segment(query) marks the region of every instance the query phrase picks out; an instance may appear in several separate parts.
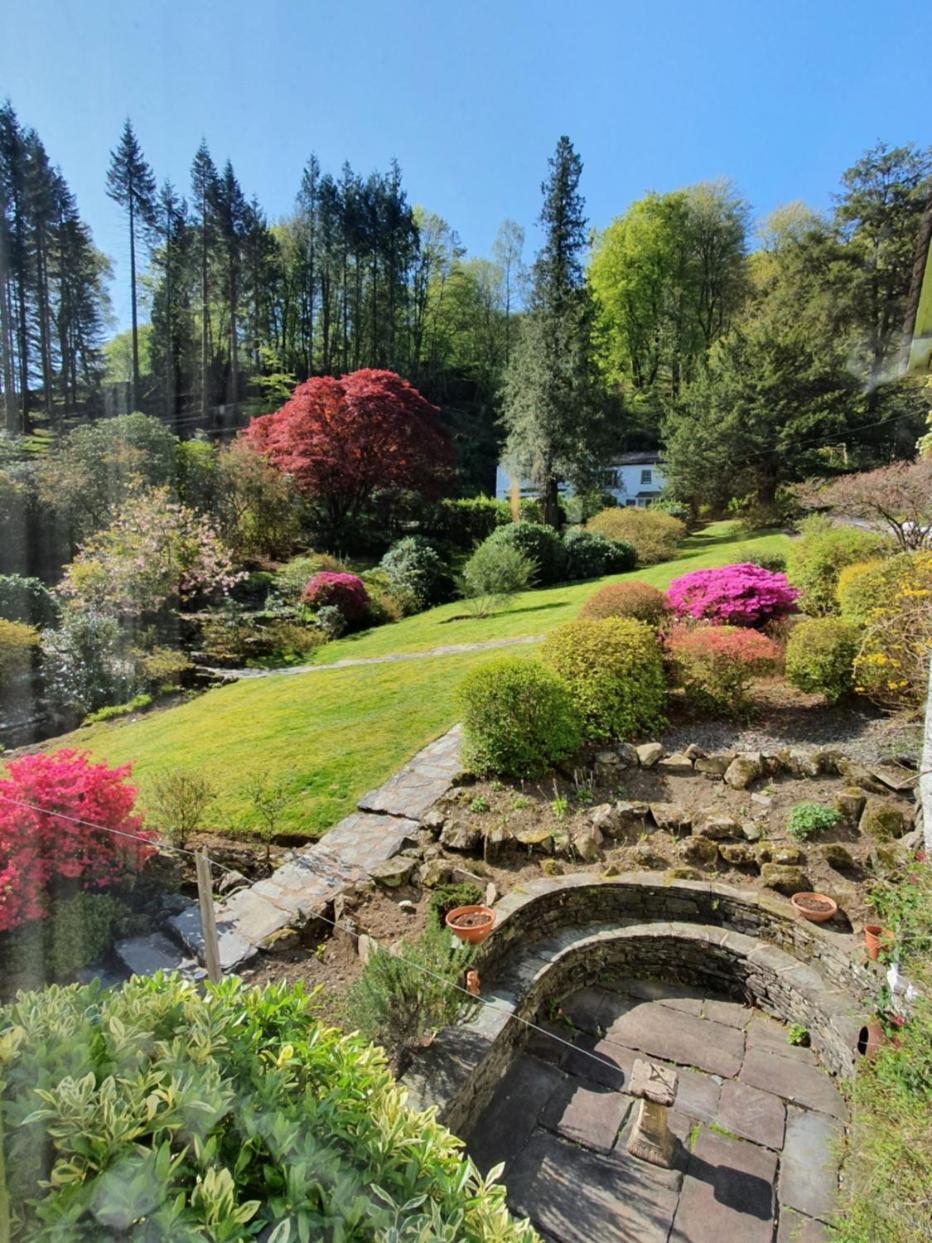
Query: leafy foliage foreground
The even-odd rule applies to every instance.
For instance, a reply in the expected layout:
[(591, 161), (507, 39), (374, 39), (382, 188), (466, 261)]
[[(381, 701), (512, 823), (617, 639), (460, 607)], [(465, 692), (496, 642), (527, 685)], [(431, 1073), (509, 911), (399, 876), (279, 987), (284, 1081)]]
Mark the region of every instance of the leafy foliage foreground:
[(409, 1112), (379, 1049), (316, 1021), (302, 987), (249, 988), (233, 978), (200, 992), (177, 976), (156, 975), (108, 992), (95, 983), (24, 994), (0, 1012), (0, 1090), (6, 1179), (13, 1240), (245, 1240), (259, 1235), (269, 1243), (293, 1240), (468, 1240), (533, 1241), (531, 1227), (511, 1222), (504, 1204), (504, 1190), (481, 1178), (451, 1135), (428, 1113)]

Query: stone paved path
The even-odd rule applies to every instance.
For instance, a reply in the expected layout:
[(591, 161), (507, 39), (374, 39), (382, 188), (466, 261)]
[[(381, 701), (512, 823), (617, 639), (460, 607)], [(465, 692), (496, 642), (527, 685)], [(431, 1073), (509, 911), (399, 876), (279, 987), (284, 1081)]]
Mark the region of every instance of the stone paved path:
[(205, 667), (206, 671), (225, 681), (247, 680), (267, 677), (319, 673), (343, 668), (421, 660), (427, 658), (538, 643), (542, 640), (543, 635), (533, 635), (513, 638), (443, 646), (424, 650), (387, 654), (383, 656), (364, 658), (347, 658), (328, 663), (303, 665), (273, 669)]
[[(511, 1208), (532, 1221), (549, 1243), (819, 1243), (829, 1237), (825, 1223), (833, 1211), (837, 1185), (837, 1155), (846, 1107), (831, 1078), (818, 1068), (812, 1051), (791, 1046), (781, 1024), (748, 1007), (683, 986), (631, 980), (623, 993), (596, 988), (584, 989), (562, 1003), (562, 1021), (547, 1026), (576, 1047), (571, 1050), (537, 1032), (510, 1067), (466, 1144), (483, 1172), (502, 1160)], [(677, 1168), (665, 1171), (630, 1156), (625, 1148), (637, 1105), (625, 1090), (634, 1060), (644, 1056), (676, 1068), (680, 1082), (670, 1121), (678, 1142)]]
[[(426, 747), (379, 788), (362, 797), (356, 810), (332, 828), (321, 840), (296, 852), (267, 878), (243, 888), (215, 907), (222, 970), (231, 971), (244, 967), (264, 949), (323, 914), (341, 892), (365, 877), (415, 840), (421, 817), (449, 788), (460, 770), (461, 729), (458, 725)], [(194, 901), (168, 919), (160, 932), (119, 942), (113, 948), (127, 974), (153, 974), (157, 969), (178, 970), (190, 976), (202, 977), (203, 937), (198, 904)]]

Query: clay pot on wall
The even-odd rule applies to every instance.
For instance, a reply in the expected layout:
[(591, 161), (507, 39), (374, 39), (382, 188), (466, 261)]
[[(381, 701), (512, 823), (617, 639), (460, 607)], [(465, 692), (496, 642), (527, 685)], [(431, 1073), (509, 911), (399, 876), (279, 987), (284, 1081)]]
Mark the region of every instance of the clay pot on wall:
[(489, 935), (495, 924), (495, 912), (485, 905), (466, 905), (454, 909), (448, 912), (445, 918), (446, 925), (459, 939), (472, 944), (479, 944)]
[(865, 942), (868, 958), (872, 961), (877, 961), (881, 949), (884, 944), (889, 944), (891, 937), (890, 932), (878, 924), (866, 924), (864, 928)]
[[(870, 1060), (883, 1048), (899, 1049), (902, 1045), (898, 1036), (887, 1037), (881, 1018), (877, 1017), (871, 1020), (861, 1028), (857, 1043), (857, 1050), (859, 1054)], [(892, 1020), (888, 1017), (888, 1022)]]
[(792, 895), (791, 903), (796, 913), (810, 922), (821, 923), (831, 919), (837, 912), (838, 908), (836, 902), (825, 894), (804, 891)]

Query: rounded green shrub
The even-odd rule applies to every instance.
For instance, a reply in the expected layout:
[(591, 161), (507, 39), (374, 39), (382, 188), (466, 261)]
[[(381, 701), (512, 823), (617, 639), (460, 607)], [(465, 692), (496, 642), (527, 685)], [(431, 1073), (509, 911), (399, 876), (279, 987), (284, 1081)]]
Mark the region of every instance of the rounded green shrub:
[(552, 527), (534, 521), (523, 521), (498, 528), (483, 543), (514, 548), (528, 558), (536, 567), (535, 580), (538, 585), (552, 584), (562, 579), (566, 572), (566, 556), (563, 543), (559, 535)]
[(573, 528), (564, 533), (563, 540), (566, 557), (566, 577), (571, 580), (581, 580), (600, 577), (607, 574), (622, 573), (633, 569), (637, 560), (632, 545), (608, 539), (600, 535), (578, 528)]
[(839, 618), (820, 617), (799, 622), (790, 632), (785, 649), (785, 675), (791, 685), (804, 692), (822, 694), (832, 703), (854, 690), (853, 668), (860, 641), (857, 627)]
[(529, 587), (535, 576), (535, 564), (515, 543), (494, 541), (490, 538), (479, 545), (464, 565), (459, 578), (459, 588), (472, 614), (478, 617), (488, 616), (503, 607), (513, 596)]
[(622, 740), (644, 735), (663, 727), (666, 690), (660, 646), (654, 633), (646, 623), (630, 618), (584, 619), (558, 626), (545, 640), (540, 653), (543, 663), (564, 679), (581, 716), (586, 737), (595, 740)]
[(54, 625), (58, 615), (57, 605), (51, 593), (39, 579), (15, 574), (0, 575), (0, 618), (23, 623), (38, 627)]
[(410, 536), (397, 541), (382, 558), (379, 568), (385, 573), (392, 588), (407, 593), (416, 600), (419, 608), (423, 609), (448, 597), (450, 586), (450, 579), (440, 555), (426, 540), (418, 536)]
[(0, 1100), (7, 1146), (6, 1176), (11, 1240), (228, 1240), (389, 1239), (403, 1222), (403, 1237), (532, 1243), (533, 1231), (509, 1218), (502, 1188), (485, 1182), (462, 1152), (462, 1145), (429, 1113), (408, 1109), (381, 1053), (362, 1038), (322, 1024), (300, 985), (248, 986), (234, 977), (203, 987), (160, 972), (156, 977), (134, 977), (120, 988), (105, 990), (98, 984), (25, 993), (0, 1011), (3, 1063)]
[(535, 661), (505, 656), (473, 670), (463, 681), (458, 692), (458, 703), (462, 713), (464, 730), (464, 762), (468, 770), (481, 774), (490, 773), (519, 777), (539, 776), (577, 751), (582, 741), (581, 723), (569, 690), (561, 678)]
[(875, 556), (889, 548), (891, 542), (881, 535), (856, 528), (834, 525), (826, 518), (816, 515), (800, 523), (800, 537), (792, 542), (787, 555), (787, 573), (791, 583), (800, 591), (799, 608), (808, 614), (823, 615), (837, 612), (836, 593), (840, 572), (847, 566)]
[(639, 508), (632, 506), (608, 508), (595, 515), (586, 523), (586, 529), (609, 539), (626, 543), (634, 548), (638, 565), (645, 566), (672, 559), (676, 555), (677, 547), (686, 534), (686, 524), (672, 515), (653, 508)]

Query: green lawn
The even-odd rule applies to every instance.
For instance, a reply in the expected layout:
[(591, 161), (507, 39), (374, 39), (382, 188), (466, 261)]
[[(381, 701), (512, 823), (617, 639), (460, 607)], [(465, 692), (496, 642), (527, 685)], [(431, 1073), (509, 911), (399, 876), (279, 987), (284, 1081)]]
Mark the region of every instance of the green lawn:
[[(308, 832), (323, 831), (350, 811), (361, 794), (386, 779), (397, 767), (456, 720), (455, 689), (464, 672), (499, 655), (495, 650), (307, 674), (275, 675), (212, 690), (186, 704), (128, 722), (111, 722), (82, 729), (53, 745), (77, 745), (114, 764), (132, 761), (144, 804), (151, 775), (163, 768), (192, 767), (209, 774), (220, 794), (215, 819), (218, 829), (241, 828), (248, 806), (246, 788), (255, 774), (288, 774), (294, 802), (283, 821), (290, 828)], [(542, 633), (570, 617), (598, 584), (588, 583), (524, 593), (506, 612), (486, 619), (447, 620), (462, 613), (462, 606), (448, 605), (326, 648), (327, 660), (427, 649), (442, 645)], [(661, 587), (686, 570), (737, 561), (753, 553), (780, 552), (787, 540), (782, 534), (737, 540), (730, 524), (718, 524), (686, 541), (681, 559), (623, 577), (643, 578)]]

